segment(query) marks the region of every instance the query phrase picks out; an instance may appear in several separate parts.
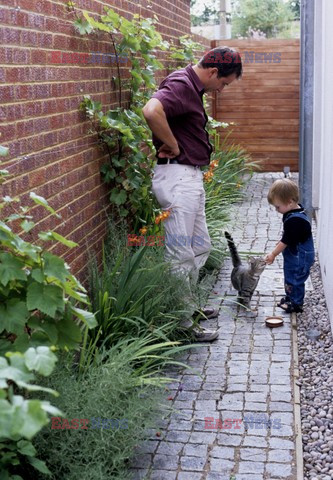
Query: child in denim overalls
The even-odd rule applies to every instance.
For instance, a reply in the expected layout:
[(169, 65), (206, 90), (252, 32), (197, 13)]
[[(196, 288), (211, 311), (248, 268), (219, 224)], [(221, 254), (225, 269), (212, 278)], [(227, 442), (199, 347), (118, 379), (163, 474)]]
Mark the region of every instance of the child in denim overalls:
[(305, 282), (309, 276), (311, 267), (314, 261), (314, 246), (311, 228), (311, 223), (302, 206), (298, 204), (299, 194), (297, 185), (289, 179), (279, 179), (273, 183), (268, 194), (268, 202), (275, 207), (277, 211), (283, 215), (283, 234), (281, 240), (276, 246), (273, 251), (266, 256), (265, 260), (267, 264), (273, 263), (276, 256), (282, 252), (284, 259), (284, 276), (286, 297), (285, 295), (277, 305), (288, 313), (298, 312), (302, 312), (303, 303), (305, 292)]

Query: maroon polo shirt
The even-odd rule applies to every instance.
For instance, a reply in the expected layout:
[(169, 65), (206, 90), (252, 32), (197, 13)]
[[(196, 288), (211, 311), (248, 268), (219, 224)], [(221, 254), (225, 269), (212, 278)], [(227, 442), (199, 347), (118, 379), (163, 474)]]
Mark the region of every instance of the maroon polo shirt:
[[(209, 165), (212, 150), (212, 146), (209, 141), (209, 136), (205, 129), (208, 119), (203, 106), (203, 100), (204, 86), (190, 64), (186, 68), (173, 72), (160, 84), (159, 89), (152, 97), (157, 98), (162, 104), (171, 130), (177, 141), (181, 152), (179, 156), (175, 157), (179, 163), (197, 166)], [(153, 134), (153, 142), (157, 152), (163, 143)]]

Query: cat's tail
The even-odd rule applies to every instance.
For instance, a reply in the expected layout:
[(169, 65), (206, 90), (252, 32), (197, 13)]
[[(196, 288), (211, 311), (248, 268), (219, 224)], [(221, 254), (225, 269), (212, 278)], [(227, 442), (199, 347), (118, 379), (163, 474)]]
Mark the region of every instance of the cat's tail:
[(232, 260), (233, 267), (238, 267), (240, 264), (241, 266), (241, 260), (238, 253), (236, 246), (233, 239), (230, 234), (226, 231), (224, 233), (227, 240), (228, 245), (230, 252)]

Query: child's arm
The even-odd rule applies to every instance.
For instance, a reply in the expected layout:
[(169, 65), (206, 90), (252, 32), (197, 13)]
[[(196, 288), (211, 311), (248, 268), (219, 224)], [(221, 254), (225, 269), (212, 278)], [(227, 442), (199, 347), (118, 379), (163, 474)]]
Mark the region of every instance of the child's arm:
[(276, 246), (272, 252), (267, 255), (266, 254), (265, 261), (268, 264), (272, 264), (274, 261), (276, 256), (280, 254), (287, 246), (287, 245), (280, 241)]

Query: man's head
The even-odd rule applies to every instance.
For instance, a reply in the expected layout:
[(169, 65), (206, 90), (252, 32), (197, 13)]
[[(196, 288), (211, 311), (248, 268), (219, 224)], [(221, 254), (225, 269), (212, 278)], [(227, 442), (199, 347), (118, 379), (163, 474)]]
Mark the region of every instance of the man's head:
[(241, 58), (239, 53), (233, 49), (228, 47), (218, 47), (207, 52), (199, 61), (198, 64), (199, 68), (207, 69), (208, 68), (217, 68), (217, 78), (226, 77), (234, 73), (238, 79), (242, 74), (242, 65)]
[(220, 91), (227, 85), (228, 85), (242, 74), (242, 64), (240, 54), (233, 49), (226, 47), (219, 47), (209, 51), (202, 57), (194, 68), (205, 87), (205, 92), (214, 91)]

